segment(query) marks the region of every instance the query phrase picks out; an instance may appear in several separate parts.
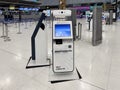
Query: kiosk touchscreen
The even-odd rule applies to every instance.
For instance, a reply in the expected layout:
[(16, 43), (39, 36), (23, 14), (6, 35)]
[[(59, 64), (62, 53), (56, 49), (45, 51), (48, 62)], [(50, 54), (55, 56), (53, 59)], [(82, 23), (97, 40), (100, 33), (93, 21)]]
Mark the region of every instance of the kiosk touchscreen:
[(70, 37), (71, 36), (70, 25), (71, 24), (56, 24), (55, 27), (55, 37)]
[(53, 38), (56, 39), (72, 39), (73, 35), (72, 37), (72, 26), (70, 25), (72, 25), (71, 21), (67, 21), (61, 22), (54, 21), (53, 24), (54, 25), (53, 28)]
[(54, 21), (53, 24), (53, 71), (56, 72), (72, 72), (74, 69), (74, 65), (73, 50), (73, 39), (72, 22), (70, 21)]

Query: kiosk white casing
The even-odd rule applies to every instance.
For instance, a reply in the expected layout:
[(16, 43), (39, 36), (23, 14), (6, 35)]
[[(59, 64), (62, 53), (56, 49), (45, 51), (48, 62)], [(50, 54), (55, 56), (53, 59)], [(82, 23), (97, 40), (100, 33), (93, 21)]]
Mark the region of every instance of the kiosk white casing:
[(74, 50), (73, 37), (72, 22), (70, 21), (53, 21), (53, 41), (52, 39), (53, 43), (53, 63), (52, 67), (53, 65), (52, 69), (53, 67), (53, 72), (57, 73), (68, 72), (73, 72), (74, 70)]

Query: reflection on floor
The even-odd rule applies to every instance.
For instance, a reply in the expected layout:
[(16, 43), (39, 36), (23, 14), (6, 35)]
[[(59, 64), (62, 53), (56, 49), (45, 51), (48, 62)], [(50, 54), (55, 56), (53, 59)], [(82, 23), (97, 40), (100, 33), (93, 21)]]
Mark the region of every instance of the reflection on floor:
[[(49, 67), (47, 67), (32, 69), (26, 70), (25, 67), (30, 56), (31, 55), (30, 38), (35, 27), (36, 23), (32, 23), (32, 24), (28, 23), (27, 28), (28, 29), (24, 29), (27, 27), (23, 24), (21, 24), (21, 28), (22, 34), (15, 34), (18, 32), (18, 28), (14, 24), (10, 24), (9, 27), (9, 36), (12, 40), (8, 42), (4, 42), (4, 39), (0, 38), (0, 90), (119, 90), (120, 86), (119, 84), (120, 80), (120, 69), (119, 71), (120, 65), (120, 39), (119, 41), (120, 35), (120, 22), (115, 23), (112, 25), (103, 25), (103, 41), (101, 45), (93, 47), (91, 43), (91, 40), (92, 32), (87, 30), (88, 25), (84, 19), (82, 20), (78, 20), (79, 23), (80, 21), (83, 25), (82, 34), (82, 40), (79, 40), (75, 42), (75, 55), (76, 65), (80, 72), (82, 76), (82, 80), (79, 80), (61, 83), (56, 84), (52, 84), (48, 82)], [(47, 30), (51, 30), (47, 22), (46, 28)], [(2, 24), (0, 27), (0, 35), (2, 35)]]

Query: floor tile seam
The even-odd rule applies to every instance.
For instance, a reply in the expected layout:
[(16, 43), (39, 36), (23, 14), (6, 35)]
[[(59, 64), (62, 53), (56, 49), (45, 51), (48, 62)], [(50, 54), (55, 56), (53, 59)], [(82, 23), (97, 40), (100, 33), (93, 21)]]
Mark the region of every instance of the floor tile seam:
[[(22, 72), (24, 74), (37, 83), (42, 84), (40, 85), (53, 89), (49, 86), (48, 86), (45, 84), (34, 78)], [(48, 80), (49, 81), (45, 83), (47, 83), (50, 81)]]
[[(19, 55), (16, 55), (16, 54), (6, 50), (2, 49), (0, 49), (0, 50), (10, 54), (14, 55), (18, 56)], [(39, 82), (40, 83), (39, 81), (35, 79), (34, 79), (28, 75), (22, 72), (20, 73), (24, 74), (35, 81)], [(46, 85), (41, 83), (42, 85), (46, 86)], [(13, 69), (15, 70), (14, 67)], [(21, 56), (19, 56), (19, 57), (20, 57)], [(22, 56), (22, 58), (23, 58), (23, 57)], [(24, 57), (24, 59), (25, 59), (25, 58)], [(12, 68), (12, 67), (11, 66), (11, 68)]]
[(27, 58), (20, 56), (14, 53), (4, 49), (0, 48), (1, 51), (14, 55), (20, 57), (25, 60), (27, 60)]
[[(112, 64), (113, 60), (114, 59), (110, 58), (110, 64), (108, 77), (107, 82), (106, 90), (109, 90), (109, 83), (111, 74)], [(113, 50), (112, 49), (112, 51), (113, 51)]]
[(83, 80), (80, 81), (82, 82), (89, 85), (97, 88), (101, 90), (105, 90), (105, 89), (101, 87), (91, 83)]
[(108, 73), (107, 83), (106, 90), (108, 90), (109, 83), (110, 79), (111, 71), (112, 65), (112, 61), (113, 61), (111, 57), (110, 59), (110, 64), (109, 68)]
[[(40, 81), (35, 78), (32, 77), (26, 74), (26, 76), (27, 76), (34, 80), (35, 81), (37, 81), (37, 83), (41, 83), (43, 85), (52, 89), (54, 88), (50, 88), (52, 87), (45, 85), (47, 84), (44, 84)], [(49, 80), (49, 73), (48, 76), (48, 81), (45, 83), (49, 83), (48, 82), (51, 84), (48, 85), (53, 85), (50, 83)], [(43, 70), (42, 70), (41, 73), (45, 71)], [(43, 77), (42, 75), (41, 79)]]
[[(50, 87), (52, 84), (53, 83), (49, 82), (49, 78), (48, 81), (45, 83), (50, 83), (47, 85), (43, 83), (38, 80), (37, 81), (34, 77), (34, 79), (32, 79), (38, 83), (40, 83), (46, 87), (51, 88), (49, 89), (53, 89), (54, 88)], [(48, 85), (49, 85), (49, 86), (48, 87)]]
[[(32, 77), (22, 71), (21, 72), (22, 74), (27, 76), (31, 78), (32, 78)], [(16, 71), (16, 70), (16, 68), (12, 67), (11, 65), (10, 68)], [(43, 68), (41, 71), (42, 72), (44, 72)], [(30, 69), (26, 69), (26, 67), (24, 69), (28, 70)], [(21, 71), (19, 70), (17, 70), (17, 71)], [(38, 68), (40, 68), (39, 66)], [(34, 69), (33, 67), (32, 69)]]
[[(27, 74), (25, 74), (25, 73), (21, 71), (22, 72), (17, 71), (19, 74), (23, 74), (24, 76), (28, 76), (26, 77), (34, 81), (35, 82), (39, 83), (43, 86), (48, 87), (46, 84), (44, 84), (38, 80), (36, 80), (36, 79), (32, 77)], [(10, 66), (10, 68), (16, 71), (17, 70), (16, 69)], [(24, 85), (23, 83), (22, 85)], [(43, 70), (42, 69), (42, 71), (43, 71)], [(51, 87), (49, 87), (49, 88), (50, 88)]]
[[(13, 90), (21, 90), (17, 88), (22, 88), (20, 87), (24, 85), (22, 83), (19, 87), (18, 85), (16, 89)], [(0, 90), (4, 90), (5, 86), (1, 86), (0, 89)], [(12, 67), (10, 65), (9, 68), (12, 69), (12, 71), (14, 71)], [(18, 73), (20, 73), (19, 71)]]

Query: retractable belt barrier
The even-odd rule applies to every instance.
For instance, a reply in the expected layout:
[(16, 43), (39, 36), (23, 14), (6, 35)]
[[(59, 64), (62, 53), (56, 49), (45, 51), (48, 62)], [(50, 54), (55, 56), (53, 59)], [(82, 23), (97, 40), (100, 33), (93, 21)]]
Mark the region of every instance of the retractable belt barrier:
[(27, 28), (28, 24), (27, 26), (27, 22), (31, 22), (29, 23), (34, 22), (35, 22), (39, 20), (38, 17), (34, 17), (36, 18), (25, 18), (27, 19), (23, 18), (20, 22), (19, 18), (14, 18), (13, 20), (9, 20), (5, 21), (4, 18), (0, 19), (0, 23), (2, 23), (2, 33), (1, 38), (3, 38), (5, 42), (6, 41), (11, 41), (10, 36), (9, 38), (8, 28), (8, 24), (10, 24), (14, 23), (16, 26), (17, 29), (17, 22), (18, 24), (18, 30), (17, 34), (21, 34), (22, 32), (20, 30), (20, 24), (24, 22), (25, 24), (25, 28)]

